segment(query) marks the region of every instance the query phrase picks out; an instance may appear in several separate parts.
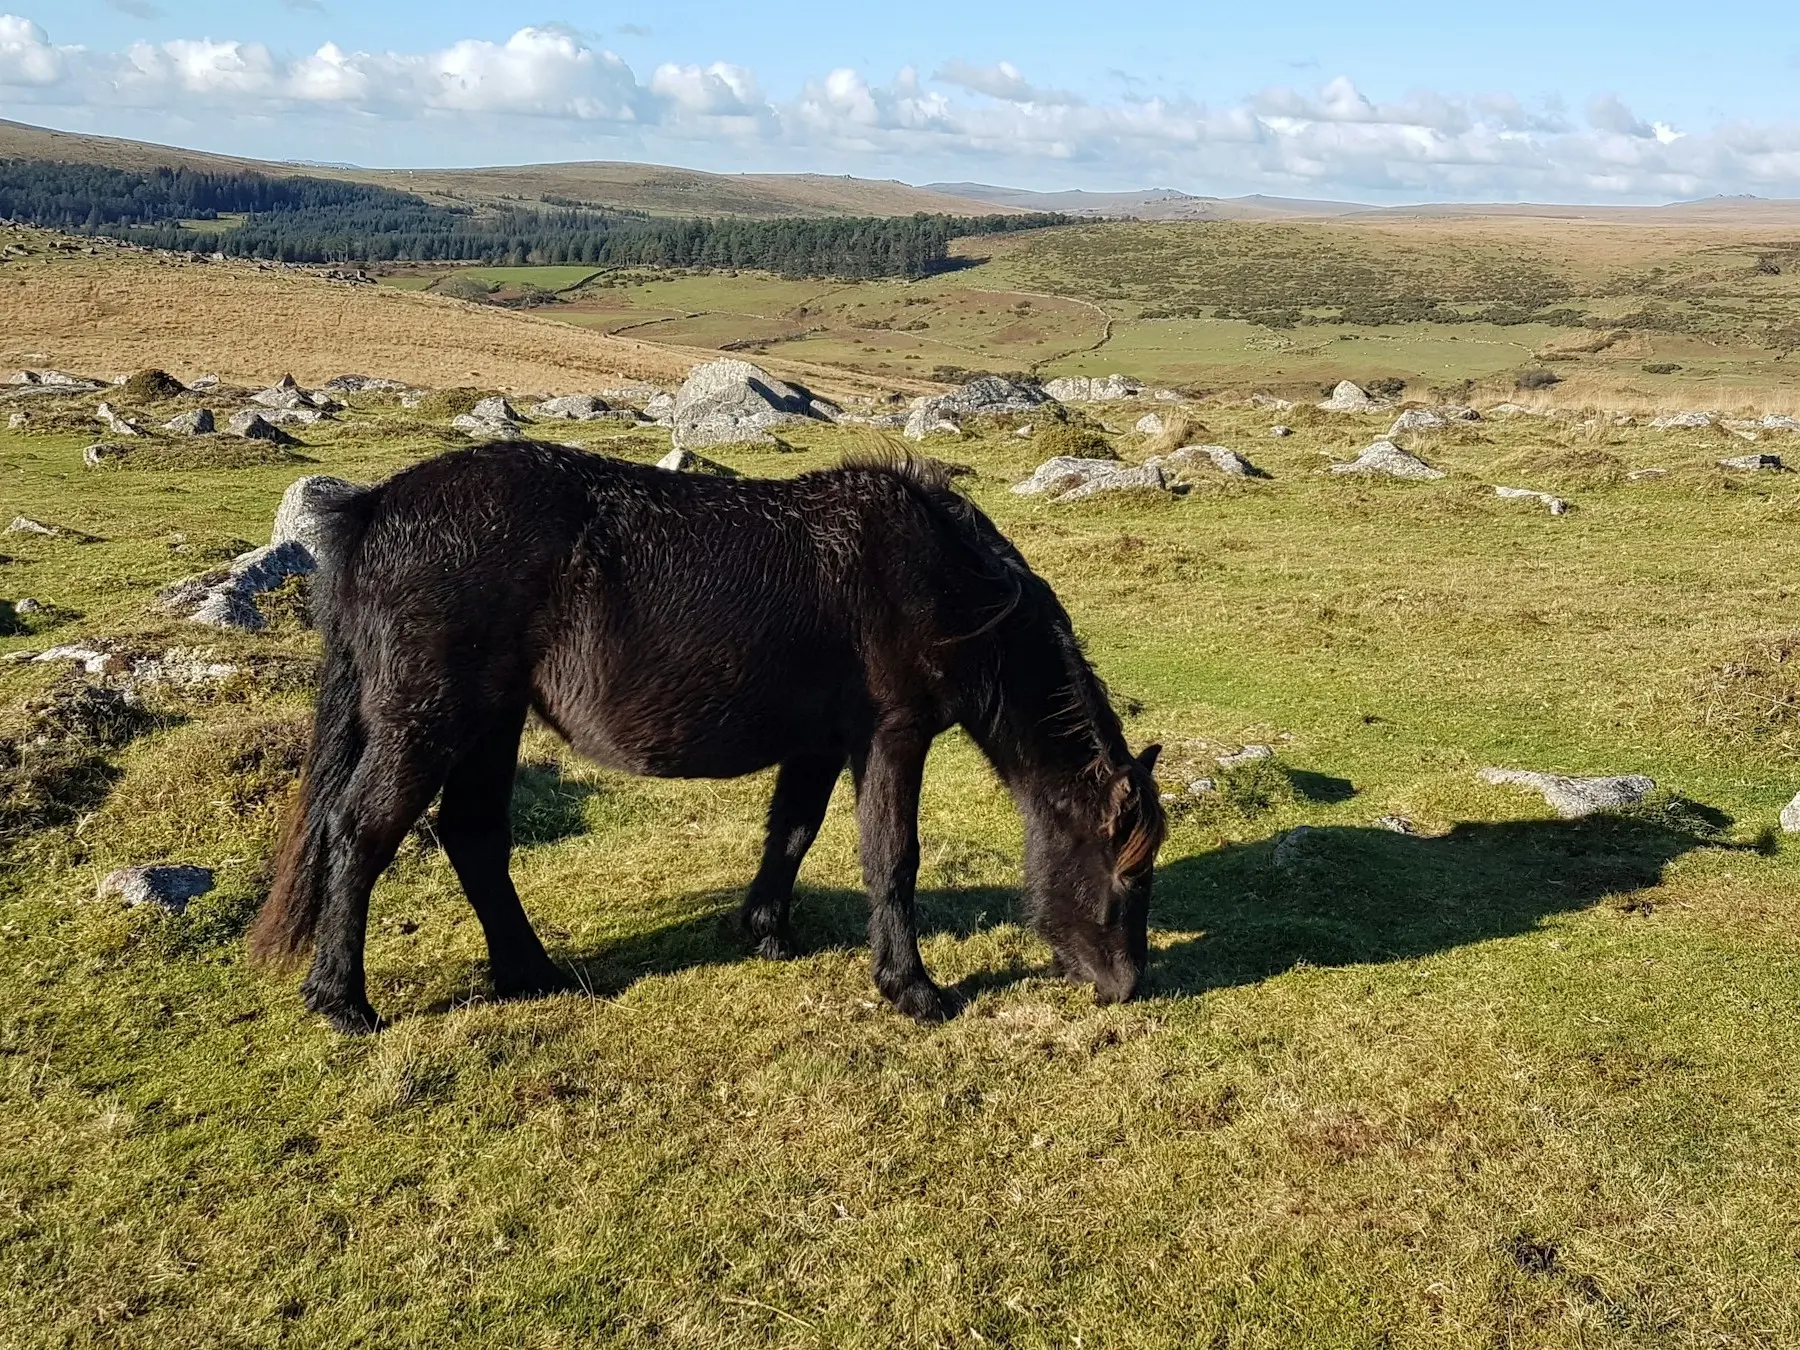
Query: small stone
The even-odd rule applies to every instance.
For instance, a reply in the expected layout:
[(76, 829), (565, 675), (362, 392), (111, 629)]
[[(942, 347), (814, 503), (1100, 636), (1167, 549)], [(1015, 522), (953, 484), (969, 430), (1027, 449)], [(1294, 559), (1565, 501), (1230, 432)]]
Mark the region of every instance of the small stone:
[(1186, 791), (1189, 796), (1202, 796), (1217, 791), (1217, 780), (1210, 778), (1198, 778), (1186, 784)]
[(1496, 486), (1494, 490), (1496, 495), (1502, 498), (1518, 500), (1535, 500), (1546, 506), (1550, 514), (1559, 516), (1567, 513), (1570, 507), (1568, 502), (1550, 494), (1533, 490)]
[(246, 409), (232, 415), (225, 427), (229, 434), (248, 439), (258, 440), (277, 445), (289, 445), (297, 443), (290, 435), (266, 419), (259, 410)]
[(1030, 438), (1033, 434), (1033, 425), (1027, 422), (1014, 430), (1013, 435), (1017, 438), (1025, 439)]
[(1277, 871), (1294, 872), (1303, 866), (1319, 832), (1311, 826), (1302, 825), (1285, 832), (1277, 841), (1273, 851), (1272, 862)]
[(1436, 480), (1446, 477), (1444, 472), (1433, 467), (1386, 439), (1375, 442), (1361, 453), (1355, 461), (1334, 463), (1329, 467), (1331, 472), (1339, 474), (1380, 474), (1408, 480)]
[(1405, 815), (1392, 814), (1379, 817), (1375, 823), (1378, 828), (1403, 835), (1413, 835), (1417, 833), (1414, 823)]
[(143, 434), (141, 428), (118, 413), (107, 402), (102, 402), (96, 407), (95, 416), (109, 431), (116, 435), (126, 437), (135, 437)]
[(1161, 436), (1167, 428), (1167, 424), (1163, 415), (1156, 412), (1150, 412), (1142, 416), (1135, 425), (1135, 431), (1140, 434), (1150, 436)]
[(1701, 429), (1713, 426), (1717, 420), (1711, 412), (1690, 411), (1661, 417), (1652, 420), (1648, 425), (1655, 429)]
[(163, 430), (174, 435), (191, 436), (209, 434), (216, 430), (214, 415), (210, 409), (198, 408), (178, 415), (164, 424)]
[(1260, 409), (1272, 411), (1290, 411), (1295, 405), (1293, 401), (1261, 393), (1253, 393), (1248, 398), (1248, 403), (1252, 406)]
[(1626, 474), (1627, 481), (1636, 482), (1650, 480), (1666, 476), (1668, 470), (1653, 467), (1633, 470)]
[(110, 873), (101, 881), (98, 891), (99, 898), (119, 897), (129, 907), (153, 906), (175, 915), (184, 913), (189, 901), (210, 892), (214, 887), (214, 873), (206, 867), (182, 864), (160, 864), (118, 869)]
[(1558, 815), (1566, 819), (1580, 818), (1597, 812), (1631, 806), (1641, 801), (1656, 788), (1655, 780), (1641, 775), (1575, 777), (1539, 772), (1488, 767), (1480, 770), (1479, 776), (1490, 784), (1511, 784), (1539, 792)]
[(1726, 469), (1747, 471), (1768, 470), (1779, 471), (1784, 467), (1780, 455), (1761, 453), (1747, 455), (1720, 459), (1719, 466)]
[(218, 374), (208, 373), (199, 376), (189, 382), (188, 387), (190, 391), (200, 391), (213, 389), (219, 387), (222, 382)]
[(1427, 409), (1411, 409), (1401, 413), (1390, 427), (1388, 433), (1389, 437), (1405, 432), (1441, 429), (1449, 424), (1447, 419), (1437, 412)]
[(1218, 756), (1216, 761), (1221, 768), (1229, 770), (1241, 767), (1256, 762), (1273, 758), (1276, 752), (1273, 747), (1265, 744), (1245, 745), (1239, 752)]
[(533, 417), (544, 419), (586, 421), (599, 419), (612, 411), (609, 405), (602, 399), (590, 394), (573, 394), (548, 398), (536, 404), (531, 410)]
[(1780, 813), (1780, 823), (1785, 833), (1800, 833), (1800, 794), (1797, 794)]
[(725, 478), (735, 478), (739, 476), (735, 470), (691, 451), (677, 448), (672, 450), (657, 462), (656, 468), (670, 471), (703, 474)]
[(28, 517), (18, 516), (13, 519), (6, 529), (7, 533), (22, 533), (53, 537), (65, 533), (61, 528), (49, 525)]
[(15, 411), (10, 414), (8, 420), (8, 430), (22, 430), (28, 427), (30, 420), (28, 414), (22, 411)]
[(1279, 424), (1271, 428), (1269, 435), (1274, 438), (1284, 438), (1291, 437), (1294, 433), (1293, 428), (1283, 424)]
[(83, 461), (86, 466), (92, 468), (100, 467), (108, 463), (123, 461), (132, 453), (131, 447), (104, 442), (98, 442), (87, 447), (83, 453)]

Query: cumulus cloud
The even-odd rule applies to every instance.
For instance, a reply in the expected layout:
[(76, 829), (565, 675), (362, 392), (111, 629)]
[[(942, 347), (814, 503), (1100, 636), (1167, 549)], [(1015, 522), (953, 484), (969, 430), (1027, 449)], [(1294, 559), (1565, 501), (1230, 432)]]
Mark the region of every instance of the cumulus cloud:
[(902, 177), (957, 176), (1123, 187), (1176, 182), (1194, 190), (1405, 199), (1655, 200), (1727, 191), (1800, 196), (1800, 124), (1725, 123), (1701, 132), (1641, 116), (1614, 94), (1602, 94), (1577, 121), (1553, 101), (1529, 103), (1505, 92), (1464, 95), (1421, 88), (1398, 99), (1374, 98), (1345, 75), (1308, 87), (1272, 87), (1219, 105), (1134, 91), (1099, 102), (1039, 86), (1015, 65), (945, 61), (928, 79), (910, 67), (883, 81), (851, 66), (822, 73), (789, 98), (770, 96), (750, 69), (727, 62), (658, 65), (642, 80), (624, 60), (575, 30), (551, 24), (521, 28), (503, 42), (469, 39), (426, 51), (359, 51), (329, 41), (303, 56), (282, 55), (257, 42), (187, 37), (107, 51), (57, 43), (30, 19), (0, 15), (0, 111), (15, 117), (47, 105), (81, 109), (83, 120), (131, 135), (147, 120), (246, 115), (305, 132), (312, 144), (325, 146), (351, 115), (365, 141), (371, 127), (417, 124), (457, 144), (518, 157), (609, 142), (637, 157), (674, 157), (743, 167), (752, 153), (766, 163)]

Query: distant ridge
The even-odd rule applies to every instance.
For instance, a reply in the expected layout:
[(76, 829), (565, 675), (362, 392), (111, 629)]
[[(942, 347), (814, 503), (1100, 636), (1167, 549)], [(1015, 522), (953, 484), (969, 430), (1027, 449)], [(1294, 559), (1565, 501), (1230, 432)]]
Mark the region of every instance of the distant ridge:
[(1371, 210), (1365, 205), (1332, 201), (1290, 199), (1261, 195), (1230, 198), (1199, 196), (1168, 188), (1120, 192), (1092, 192), (1081, 190), (1042, 192), (967, 182), (925, 184), (927, 190), (979, 201), (1010, 211), (1053, 211), (1081, 217), (1129, 217), (1148, 220), (1256, 220), (1336, 217)]

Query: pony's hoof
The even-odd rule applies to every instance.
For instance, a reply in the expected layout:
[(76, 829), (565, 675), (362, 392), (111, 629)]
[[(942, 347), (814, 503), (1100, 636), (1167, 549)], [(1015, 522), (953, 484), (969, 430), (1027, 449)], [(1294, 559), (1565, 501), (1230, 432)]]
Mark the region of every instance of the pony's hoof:
[(381, 1029), (384, 1024), (373, 1008), (368, 1003), (356, 1004), (339, 1003), (331, 1004), (316, 1004), (308, 1000), (308, 1006), (310, 1010), (325, 1018), (334, 1031), (345, 1036), (360, 1036), (373, 1034)]
[(492, 981), (494, 996), (501, 1001), (527, 1000), (579, 990), (580, 986), (573, 976), (553, 963), (525, 974), (505, 977), (494, 977)]
[(927, 981), (907, 986), (893, 1001), (898, 1010), (921, 1023), (934, 1024), (949, 1020), (961, 1010), (962, 1000), (954, 993)]
[(756, 955), (764, 959), (775, 961), (789, 960), (796, 955), (796, 948), (791, 936), (785, 933), (773, 933), (763, 937), (755, 946)]

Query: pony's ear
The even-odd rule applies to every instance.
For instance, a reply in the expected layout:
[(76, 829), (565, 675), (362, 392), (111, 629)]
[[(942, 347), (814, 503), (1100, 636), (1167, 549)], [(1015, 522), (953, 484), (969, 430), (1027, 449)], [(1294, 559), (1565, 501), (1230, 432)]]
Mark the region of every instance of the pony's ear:
[(1137, 762), (1139, 766), (1146, 775), (1152, 775), (1156, 764), (1163, 748), (1160, 743), (1151, 743), (1137, 757)]

